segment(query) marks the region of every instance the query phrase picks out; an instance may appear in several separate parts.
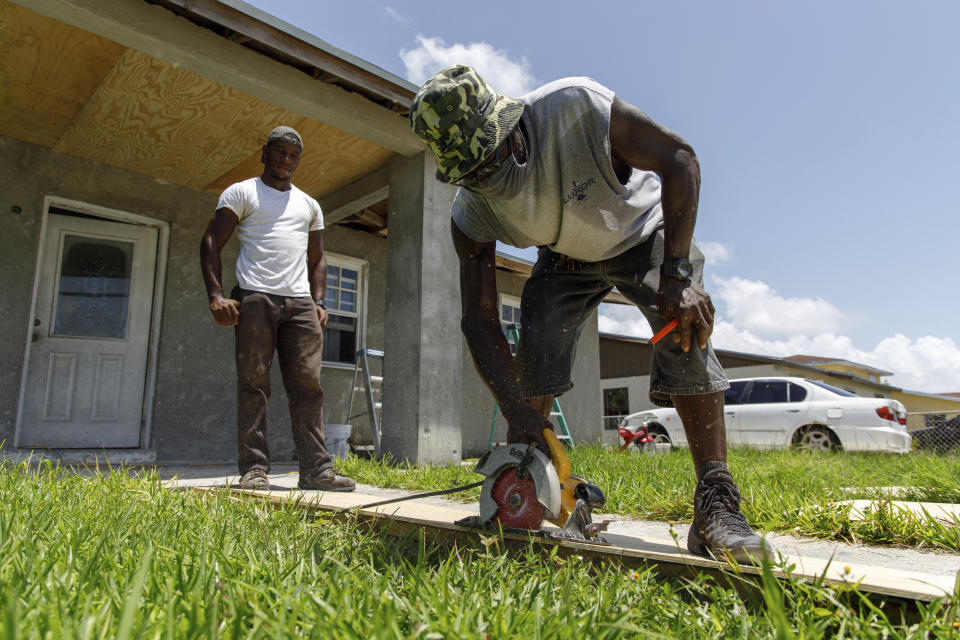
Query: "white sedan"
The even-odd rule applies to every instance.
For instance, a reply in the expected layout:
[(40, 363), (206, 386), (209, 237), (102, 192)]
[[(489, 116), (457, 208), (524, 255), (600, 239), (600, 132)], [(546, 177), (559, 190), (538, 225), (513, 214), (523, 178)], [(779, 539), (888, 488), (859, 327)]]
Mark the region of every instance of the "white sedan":
[[(731, 387), (725, 393), (724, 414), (728, 444), (732, 446), (748, 446), (764, 448), (781, 448), (792, 446), (813, 450), (882, 451), (905, 453), (911, 449), (911, 437), (906, 428), (906, 410), (899, 401), (883, 398), (865, 398), (816, 380), (790, 377), (772, 377), (730, 380)], [(645, 426), (655, 442), (669, 442), (683, 447), (687, 444), (683, 426), (675, 409), (656, 409), (627, 415), (621, 425), (633, 431)]]

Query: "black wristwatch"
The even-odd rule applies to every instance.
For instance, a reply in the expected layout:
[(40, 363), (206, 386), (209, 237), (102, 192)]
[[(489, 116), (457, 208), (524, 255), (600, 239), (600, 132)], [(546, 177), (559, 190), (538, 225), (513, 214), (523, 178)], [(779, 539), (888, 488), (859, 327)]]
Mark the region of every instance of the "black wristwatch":
[(314, 301), (316, 305), (317, 306), (326, 311), (327, 310), (327, 306), (324, 300), (320, 299)]
[(660, 270), (661, 275), (681, 280), (689, 280), (693, 274), (693, 263), (687, 258), (677, 258), (662, 264)]

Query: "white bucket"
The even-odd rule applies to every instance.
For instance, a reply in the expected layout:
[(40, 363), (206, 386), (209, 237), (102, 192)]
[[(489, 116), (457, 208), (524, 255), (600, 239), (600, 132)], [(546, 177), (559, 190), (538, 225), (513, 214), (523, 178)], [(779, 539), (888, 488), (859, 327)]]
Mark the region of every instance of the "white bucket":
[(644, 445), (643, 452), (648, 455), (653, 455), (668, 454), (671, 449), (671, 443), (651, 443)]
[(325, 424), (325, 437), (328, 453), (335, 459), (341, 459), (346, 458), (349, 452), (349, 447), (348, 440), (352, 431), (352, 426), (349, 424)]

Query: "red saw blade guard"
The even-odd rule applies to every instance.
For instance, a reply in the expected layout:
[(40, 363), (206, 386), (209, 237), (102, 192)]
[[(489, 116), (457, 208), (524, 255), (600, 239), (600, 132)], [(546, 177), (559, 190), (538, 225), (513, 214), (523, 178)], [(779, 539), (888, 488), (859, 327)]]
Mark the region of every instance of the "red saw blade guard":
[(530, 477), (518, 478), (516, 474), (516, 467), (509, 467), (501, 473), (495, 481), (491, 490), (491, 496), (498, 506), (497, 514), (494, 519), (504, 526), (532, 530), (538, 530), (542, 526), (546, 511), (545, 507), (538, 502), (535, 483)]

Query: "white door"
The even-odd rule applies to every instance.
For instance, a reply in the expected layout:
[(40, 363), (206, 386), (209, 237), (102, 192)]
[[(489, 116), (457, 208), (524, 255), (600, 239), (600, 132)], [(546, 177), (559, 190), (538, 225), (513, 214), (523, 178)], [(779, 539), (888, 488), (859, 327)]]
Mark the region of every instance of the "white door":
[(739, 428), (740, 426), (740, 419), (739, 414), (742, 402), (748, 385), (748, 381), (735, 381), (730, 382), (730, 387), (724, 393), (724, 421), (726, 433), (726, 441), (728, 445), (737, 445), (742, 444)]
[(49, 213), (38, 277), (36, 308), (30, 354), (25, 365), (23, 403), (18, 429), (17, 447), (92, 448), (141, 447), (141, 430), (157, 248), (157, 229), (152, 227)]
[[(788, 438), (804, 420), (808, 405), (802, 402), (790, 402), (788, 396), (788, 382), (783, 380), (754, 380), (751, 386), (747, 402), (739, 408), (739, 444), (766, 448), (783, 447)], [(802, 389), (791, 383), (791, 387)]]

